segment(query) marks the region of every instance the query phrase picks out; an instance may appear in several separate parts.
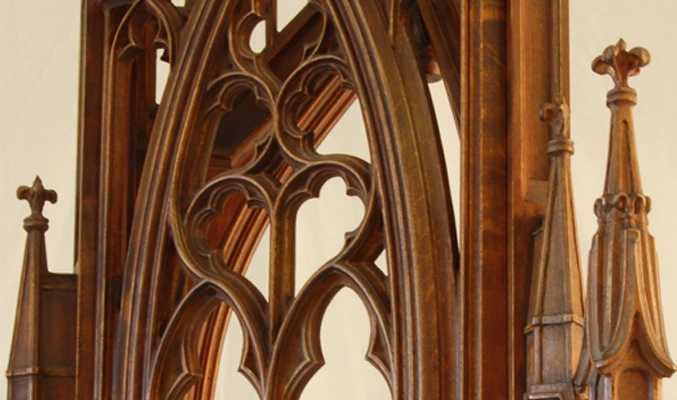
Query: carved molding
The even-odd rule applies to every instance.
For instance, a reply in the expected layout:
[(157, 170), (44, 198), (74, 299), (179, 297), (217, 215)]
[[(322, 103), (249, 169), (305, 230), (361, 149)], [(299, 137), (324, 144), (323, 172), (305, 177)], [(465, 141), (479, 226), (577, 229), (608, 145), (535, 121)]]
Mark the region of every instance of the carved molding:
[[(585, 316), (570, 175), (571, 138), (568, 104), (568, 1), (538, 2), (526, 0), (375, 2), (371, 0), (312, 0), (279, 32), (275, 0), (229, 1), (188, 0), (182, 8), (167, 0), (87, 0), (83, 5), (83, 48), (76, 274), (54, 275), (47, 270), (44, 240), (48, 220), (42, 215), (43, 203), (57, 198), (38, 181), (17, 193), (31, 203), (21, 292), (9, 369), (10, 398), (201, 399), (213, 397), (221, 347), (230, 316), (236, 315), (245, 336), (240, 369), (262, 399), (297, 399), (324, 362), (320, 333), (323, 316), (339, 289), (355, 291), (368, 315), (371, 329), (366, 358), (382, 375), (395, 399), (595, 399), (660, 398), (660, 380), (676, 370), (665, 343), (654, 242), (647, 229), (650, 199), (642, 193), (631, 112), (637, 97), (627, 80), (649, 62), (649, 53), (641, 47), (627, 51), (623, 41), (606, 49), (593, 63), (593, 71), (612, 76), (615, 86), (606, 97), (612, 115), (608, 170), (603, 194), (595, 206), (599, 227), (591, 252)], [(364, 205), (364, 217), (336, 254), (324, 261), (300, 288), (296, 287), (296, 219), (299, 208), (335, 177)], [(442, 78), (460, 129), (462, 153), (458, 161), (462, 170), (461, 232), (456, 232), (441, 141), (427, 83)], [(369, 149), (369, 161), (346, 154), (321, 154), (315, 149), (355, 99), (362, 108)], [(268, 298), (244, 275), (265, 228), (270, 227)], [(157, 50), (172, 69), (162, 99), (155, 99)], [(257, 26), (265, 29), (265, 48), (253, 49), (249, 40)], [(541, 109), (541, 117), (550, 123), (550, 140), (534, 111), (543, 101), (556, 99)], [(383, 273), (374, 262), (385, 253), (389, 270)], [(542, 215), (542, 226), (529, 241)]]
[(570, 117), (569, 108), (563, 96), (559, 96), (556, 104), (545, 104), (541, 109), (541, 118), (551, 124), (552, 138), (548, 144), (547, 151), (551, 158), (548, 201), (543, 225), (535, 238), (535, 250), (528, 318), (525, 330), (528, 354), (527, 363), (527, 386), (526, 399), (558, 398), (572, 400), (577, 398), (573, 381), (583, 340), (583, 328), (584, 318), (582, 281), (572, 191), (570, 159), (574, 149), (570, 134)]
[(661, 399), (660, 379), (671, 376), (676, 368), (669, 356), (664, 330), (659, 284), (657, 259), (653, 238), (647, 229), (651, 200), (643, 194), (635, 146), (632, 110), (637, 100), (636, 91), (628, 86), (628, 78), (639, 73), (640, 68), (649, 63), (649, 54), (643, 47), (627, 51), (625, 42), (621, 39), (616, 45), (608, 47), (593, 63), (593, 70), (598, 73), (611, 75), (615, 86), (607, 95), (607, 104), (611, 111), (611, 132), (604, 195), (594, 204), (599, 226), (590, 253), (586, 323), (587, 353), (582, 357), (583, 369), (588, 361), (591, 369), (587, 379), (590, 389), (590, 399), (595, 400), (628, 398), (633, 395), (638, 398)]

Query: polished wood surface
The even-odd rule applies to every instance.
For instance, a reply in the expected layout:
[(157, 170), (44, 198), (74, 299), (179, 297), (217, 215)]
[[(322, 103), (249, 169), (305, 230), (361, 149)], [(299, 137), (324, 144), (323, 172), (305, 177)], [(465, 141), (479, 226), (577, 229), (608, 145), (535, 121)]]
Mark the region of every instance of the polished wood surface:
[[(585, 312), (569, 168), (573, 151), (566, 100), (569, 95), (568, 1), (507, 0), (383, 2), (364, 0), (310, 2), (284, 29), (278, 30), (275, 1), (190, 1), (180, 8), (167, 0), (84, 0), (83, 11), (76, 273), (52, 278), (46, 268), (43, 233), (47, 228), (41, 204), (54, 195), (39, 184), (19, 191), (32, 205), (12, 359), (9, 367), (10, 399), (57, 398), (100, 399), (200, 399), (213, 397), (221, 345), (231, 313), (236, 313), (245, 337), (240, 368), (262, 399), (295, 399), (324, 362), (319, 334), (323, 314), (338, 291), (346, 286), (360, 297), (369, 315), (372, 333), (366, 359), (382, 374), (395, 399), (660, 398), (660, 379), (675, 371), (665, 345), (655, 252), (645, 224), (649, 201), (641, 194), (630, 110), (635, 101), (626, 79), (649, 61), (645, 50), (626, 51), (623, 41), (595, 61), (595, 71), (611, 74), (617, 87), (608, 94), (613, 119), (607, 187), (597, 207), (600, 227), (592, 257)], [(366, 215), (336, 256), (330, 259), (300, 288), (295, 288), (296, 215), (303, 202), (318, 196), (323, 183), (337, 176), (364, 205)], [(462, 190), (459, 215), (453, 215), (445, 161), (427, 81), (443, 79), (460, 130)], [(370, 152), (370, 162), (347, 154), (319, 154), (315, 148), (356, 98), (362, 107)], [(270, 228), (269, 298), (243, 275), (266, 227)], [(161, 99), (154, 98), (157, 62), (167, 62), (172, 69)], [(265, 27), (265, 48), (254, 51), (249, 39), (258, 23)], [(387, 274), (375, 266), (376, 258), (387, 254)]]
[(563, 96), (559, 96), (556, 104), (546, 103), (541, 109), (541, 118), (551, 124), (552, 138), (548, 143), (547, 152), (551, 158), (548, 199), (543, 225), (534, 235), (534, 255), (528, 316), (525, 331), (527, 346), (527, 384), (526, 399), (536, 399), (550, 396), (570, 400), (576, 399), (578, 392), (573, 379), (579, 362), (583, 339), (584, 310), (582, 282), (571, 179), (571, 156), (575, 148), (570, 136), (570, 112)]
[(607, 94), (607, 105), (611, 111), (611, 127), (606, 178), (603, 194), (594, 205), (599, 225), (590, 252), (586, 323), (587, 353), (581, 367), (587, 375), (591, 400), (630, 399), (661, 399), (660, 379), (671, 376), (677, 367), (672, 361), (667, 348), (660, 297), (658, 266), (654, 240), (648, 230), (648, 214), (651, 208), (651, 199), (643, 194), (635, 144), (635, 134), (632, 109), (637, 102), (637, 92), (629, 86), (628, 80), (650, 62), (649, 52), (640, 46), (626, 51), (626, 43), (622, 39), (615, 45), (610, 46), (592, 63), (595, 73), (611, 76), (615, 85)]
[(32, 187), (22, 186), (17, 191), (17, 197), (29, 203), (31, 212), (24, 220), (24, 228), (27, 233), (23, 270), (8, 372), (8, 399), (32, 399), (75, 398), (75, 370), (76, 320), (74, 310), (76, 306), (77, 290), (76, 277), (72, 274), (56, 274), (48, 271), (45, 243), (45, 233), (48, 229), (48, 219), (43, 216), (43, 209), (46, 202), (56, 203), (57, 195), (55, 191), (45, 189), (40, 178), (36, 177)]

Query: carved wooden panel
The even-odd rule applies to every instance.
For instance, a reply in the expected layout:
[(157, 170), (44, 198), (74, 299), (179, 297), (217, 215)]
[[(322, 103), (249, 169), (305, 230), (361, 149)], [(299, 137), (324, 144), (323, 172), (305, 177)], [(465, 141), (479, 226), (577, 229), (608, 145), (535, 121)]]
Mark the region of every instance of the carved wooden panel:
[[(453, 343), (452, 323), (439, 323), (453, 317), (453, 235), (447, 190), (432, 190), (447, 185), (438, 141), (427, 140), (435, 130), (423, 69), (418, 62), (418, 46), (408, 14), (389, 21), (387, 7), (397, 16), (395, 6), (370, 3), (310, 3), (298, 18), (313, 26), (284, 63), (275, 58), (276, 45), (285, 40), (285, 32), (276, 35), (274, 3), (230, 3), (223, 4), (197, 3), (192, 7), (182, 39), (190, 41), (178, 56), (156, 118), (147, 156), (154, 163), (142, 175), (125, 270), (121, 304), (122, 322), (117, 344), (114, 398), (179, 398), (187, 394), (197, 399), (210, 392), (214, 365), (227, 313), (219, 304), (225, 303), (236, 313), (246, 335), (241, 369), (263, 398), (296, 398), (322, 361), (318, 334), (322, 315), (332, 297), (341, 287), (348, 286), (361, 297), (372, 320), (372, 336), (368, 359), (382, 372), (396, 397), (421, 396), (444, 399), (452, 388), (438, 387), (439, 376), (423, 376), (410, 369), (394, 367), (408, 363), (449, 375), (438, 363), (452, 364), (453, 348), (434, 343)], [(361, 198), (367, 211), (360, 227), (348, 237), (344, 249), (317, 271), (297, 294), (294, 285), (295, 213), (305, 200), (316, 195), (324, 182), (335, 175), (344, 180), (350, 194)], [(326, 109), (327, 101), (356, 95), (363, 106), (373, 165), (346, 155), (319, 155), (313, 148), (343, 108)], [(238, 102), (249, 97), (262, 121), (247, 136), (239, 152), (251, 155), (217, 174), (209, 164), (219, 139), (220, 130)], [(268, 300), (241, 275), (265, 223), (271, 224), (270, 288)], [(257, 54), (249, 46), (249, 35), (259, 20), (267, 26), (267, 47)], [(178, 290), (169, 296), (180, 301), (166, 323), (157, 312), (157, 303), (168, 295), (167, 285)], [(179, 267), (192, 279), (186, 286), (157, 279), (162, 274)], [(385, 246), (392, 267), (386, 277), (373, 263)], [(446, 300), (432, 310), (422, 296), (433, 295)], [(175, 247), (179, 257), (160, 250)], [(430, 275), (430, 265), (440, 271)], [(383, 93), (383, 85), (394, 88)]]
[[(284, 28), (278, 27), (276, 0), (188, 0), (180, 7), (168, 0), (84, 0), (83, 53), (76, 274), (57, 276), (46, 271), (42, 205), (56, 196), (39, 182), (18, 192), (31, 203), (32, 214), (26, 219), (27, 251), (10, 370), (10, 398), (201, 399), (213, 397), (221, 345), (233, 312), (242, 328), (244, 344), (239, 369), (262, 399), (297, 399), (324, 362), (319, 334), (324, 313), (338, 291), (346, 287), (358, 296), (368, 316), (371, 330), (366, 358), (381, 373), (394, 399), (583, 399), (660, 398), (660, 380), (675, 370), (665, 345), (653, 240), (645, 227), (650, 201), (641, 192), (634, 148), (631, 108), (637, 100), (626, 79), (649, 62), (645, 49), (626, 51), (624, 42), (608, 48), (594, 64), (595, 72), (611, 74), (616, 85), (606, 99), (613, 115), (606, 190), (596, 206), (600, 227), (593, 246), (585, 312), (569, 170), (573, 144), (570, 138), (568, 105), (568, 2), (524, 0), (431, 1), (311, 0)], [(364, 205), (364, 217), (337, 253), (318, 264), (309, 279), (297, 288), (297, 216), (300, 208), (335, 177)], [(362, 107), (369, 160), (346, 154), (322, 154), (316, 148), (355, 100)], [(445, 160), (427, 81), (443, 79), (460, 131), (461, 159)], [(269, 232), (268, 296), (244, 275), (266, 228)], [(461, 199), (450, 199), (446, 162), (461, 164)], [(161, 98), (156, 98), (157, 63), (167, 63), (171, 71)], [(250, 45), (254, 30), (266, 32), (262, 50)], [(387, 273), (376, 267), (376, 258), (386, 254)], [(538, 121), (538, 105), (550, 102), (540, 112), (551, 126)], [(69, 319), (58, 320), (60, 307), (72, 311)], [(452, 201), (460, 202), (460, 215), (454, 217)]]

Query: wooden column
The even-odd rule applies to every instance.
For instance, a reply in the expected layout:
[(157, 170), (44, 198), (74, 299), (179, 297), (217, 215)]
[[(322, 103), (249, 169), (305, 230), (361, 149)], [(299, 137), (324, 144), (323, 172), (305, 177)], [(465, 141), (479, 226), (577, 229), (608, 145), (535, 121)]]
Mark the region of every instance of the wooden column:
[(97, 0), (83, 0), (81, 14), (80, 80), (78, 136), (77, 196), (75, 230), (75, 270), (77, 274), (79, 291), (78, 300), (77, 365), (77, 399), (84, 400), (94, 398), (94, 387), (100, 380), (96, 378), (98, 369), (95, 363), (96, 349), (104, 345), (102, 339), (96, 340), (95, 332), (99, 324), (95, 315), (97, 299), (97, 279), (99, 275), (97, 268), (98, 247), (97, 242), (99, 225), (98, 221), (99, 169), (101, 126), (101, 113), (104, 54), (108, 35), (104, 22), (105, 14)]
[(480, 1), (464, 2), (463, 12), (462, 51), (463, 57), (461, 123), (462, 164), (461, 258), (463, 321), (464, 325), (461, 368), (465, 376), (460, 381), (465, 383), (464, 393), (457, 398), (477, 400), (492, 398), (505, 398), (508, 391), (508, 316), (506, 304), (508, 296), (507, 277), (507, 263), (508, 199), (506, 190), (508, 185), (507, 94), (506, 1)]
[(532, 236), (543, 216), (547, 199), (549, 161), (544, 149), (549, 139), (549, 128), (538, 119), (540, 104), (554, 101), (559, 93), (567, 97), (569, 90), (568, 0), (544, 1), (537, 0), (493, 1), (477, 0), (462, 3), (461, 132), (462, 152), (461, 269), (460, 274), (463, 322), (463, 348), (458, 370), (463, 374), (464, 389), (459, 399), (521, 399), (525, 391), (526, 375), (526, 348), (523, 331), (527, 323), (528, 288), (532, 261)]

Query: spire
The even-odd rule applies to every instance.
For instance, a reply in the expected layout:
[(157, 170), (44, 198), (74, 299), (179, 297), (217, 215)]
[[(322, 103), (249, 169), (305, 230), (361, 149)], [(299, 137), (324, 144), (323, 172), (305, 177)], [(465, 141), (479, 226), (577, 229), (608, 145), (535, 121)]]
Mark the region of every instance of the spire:
[(632, 110), (637, 101), (636, 91), (628, 86), (628, 78), (639, 73), (640, 68), (648, 64), (650, 59), (649, 53), (641, 47), (628, 51), (622, 38), (615, 46), (609, 46), (593, 64), (593, 70), (598, 73), (611, 75), (615, 86), (607, 95), (607, 104), (611, 111), (611, 133), (604, 195), (594, 204), (599, 226), (590, 253), (587, 304), (586, 333), (592, 370), (589, 380), (591, 400), (625, 399), (640, 394), (640, 398), (660, 399), (660, 378), (670, 376), (675, 369), (668, 352), (664, 330), (659, 285), (657, 260), (653, 239), (647, 228), (647, 216), (652, 202), (642, 192), (634, 138)]
[(562, 96), (558, 96), (557, 104), (545, 104), (541, 110), (541, 118), (550, 123), (552, 135), (547, 150), (551, 158), (548, 201), (542, 231), (537, 235), (535, 244), (536, 252), (529, 306), (528, 323), (525, 332), (527, 339), (529, 372), (526, 399), (539, 398), (556, 393), (560, 399), (575, 399), (575, 390), (572, 382), (583, 338), (583, 301), (581, 275), (571, 183), (570, 157), (574, 149), (569, 127), (569, 108)]
[(613, 79), (615, 86), (607, 95), (607, 105), (612, 110), (611, 127), (612, 127), (606, 176), (605, 194), (611, 194), (620, 192), (631, 193), (641, 193), (642, 190), (635, 145), (632, 109), (637, 102), (637, 92), (627, 84), (629, 77), (637, 75), (642, 67), (646, 66), (651, 59), (648, 51), (640, 47), (627, 51), (625, 41), (621, 38), (617, 44), (607, 47), (603, 53), (595, 59), (592, 65), (593, 71), (601, 75), (609, 75)]
[(36, 177), (32, 187), (22, 186), (17, 189), (17, 198), (30, 202), (31, 214), (24, 219), (24, 228), (27, 232), (27, 236), (20, 290), (15, 320), (15, 327), (7, 375), (9, 379), (9, 399), (18, 391), (17, 387), (22, 386), (30, 388), (27, 392), (21, 391), (29, 395), (28, 399), (38, 399), (38, 376), (36, 372), (41, 366), (41, 359), (39, 350), (40, 332), (40, 321), (41, 287), (48, 273), (45, 248), (44, 234), (48, 227), (48, 221), (42, 214), (44, 203), (48, 201), (55, 203), (57, 199), (56, 193), (52, 190), (46, 190), (39, 177)]
[(25, 200), (29, 203), (31, 210), (31, 215), (24, 220), (25, 223), (24, 228), (29, 234), (35, 227), (44, 232), (48, 229), (48, 221), (42, 214), (45, 202), (48, 201), (54, 204), (57, 200), (57, 193), (53, 190), (49, 190), (45, 189), (39, 176), (35, 177), (32, 187), (22, 186), (17, 189), (17, 198), (21, 200)]
[(48, 229), (48, 221), (42, 213), (46, 201), (55, 203), (57, 199), (56, 191), (45, 189), (38, 176), (31, 187), (23, 186), (17, 190), (17, 198), (30, 202), (31, 214), (24, 219), (24, 228), (27, 233), (23, 268), (11, 351), (7, 373), (8, 381), (8, 399), (37, 400), (59, 398), (75, 398), (75, 357), (77, 301), (77, 276), (73, 274), (56, 274), (48, 272), (45, 245), (45, 233)]

